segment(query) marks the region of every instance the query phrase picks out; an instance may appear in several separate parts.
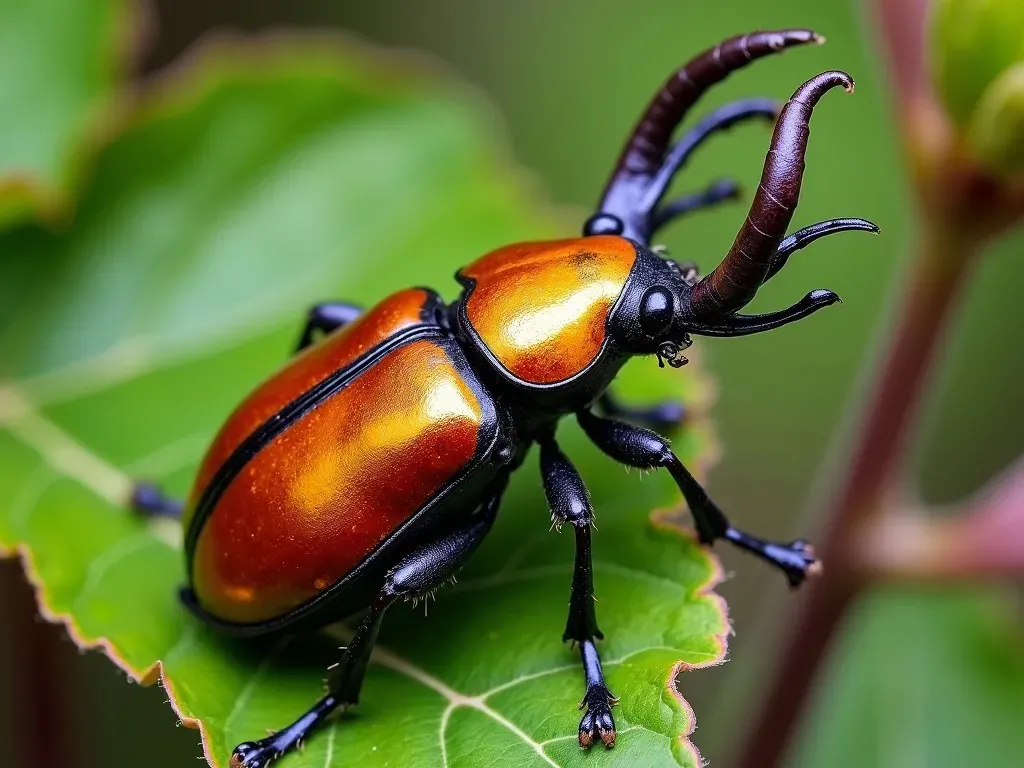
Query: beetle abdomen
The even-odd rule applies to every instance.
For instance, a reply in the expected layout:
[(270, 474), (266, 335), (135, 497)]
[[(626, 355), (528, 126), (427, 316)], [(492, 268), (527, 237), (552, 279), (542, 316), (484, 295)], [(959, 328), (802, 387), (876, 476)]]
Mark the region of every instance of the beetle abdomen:
[(253, 438), (243, 439), (197, 496), (189, 540), (192, 588), (202, 610), (223, 621), (246, 625), (278, 618), (299, 607), (337, 583), (488, 452), (496, 442), (497, 418), (493, 404), (474, 378), (455, 342), (435, 326), (425, 325), (399, 334), (370, 354), (359, 356), (348, 366), (321, 380), (314, 389), (319, 398), (286, 425), (275, 427), (295, 400), (255, 429), (271, 436), (253, 452), (245, 450)]
[(637, 256), (633, 243), (617, 236), (598, 236), (579, 239), (518, 244), (494, 251), (461, 270), (459, 276), (470, 287), (463, 306), (464, 321), (495, 362), (519, 381), (534, 385), (552, 385), (574, 378), (596, 360), (605, 344), (607, 318), (621, 293)]

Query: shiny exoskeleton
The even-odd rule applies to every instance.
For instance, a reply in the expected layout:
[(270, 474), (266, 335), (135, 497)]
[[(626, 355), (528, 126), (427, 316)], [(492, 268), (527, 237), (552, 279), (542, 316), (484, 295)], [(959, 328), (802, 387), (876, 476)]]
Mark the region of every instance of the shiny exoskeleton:
[[(450, 578), (490, 530), (510, 474), (538, 444), (543, 481), (554, 520), (572, 524), (577, 551), (564, 638), (580, 648), (586, 684), (579, 744), (614, 746), (613, 697), (605, 683), (595, 642), (600, 638), (592, 592), (591, 527), (593, 512), (583, 480), (555, 442), (556, 422), (571, 413), (598, 448), (627, 466), (668, 469), (683, 493), (704, 543), (724, 538), (780, 568), (794, 587), (819, 567), (809, 546), (800, 541), (776, 545), (735, 529), (655, 430), (679, 423), (682, 410), (670, 404), (626, 411), (607, 390), (627, 358), (655, 354), (660, 364), (681, 365), (692, 335), (733, 336), (762, 332), (799, 319), (839, 300), (832, 291), (814, 290), (788, 309), (763, 315), (737, 314), (795, 251), (826, 234), (849, 229), (878, 230), (864, 219), (829, 220), (784, 237), (798, 200), (811, 111), (824, 92), (838, 85), (853, 90), (849, 75), (828, 71), (804, 83), (784, 106), (755, 98), (724, 105), (671, 145), (672, 132), (705, 89), (759, 57), (820, 38), (806, 29), (754, 33), (724, 41), (671, 75), (641, 118), (582, 237), (501, 247), (457, 272), (464, 291), (450, 306), (429, 289), (403, 289), (366, 311), (333, 302), (312, 308), (295, 358), (236, 408), (209, 448), (186, 504), (176, 504), (144, 484), (135, 489), (135, 507), (151, 514), (183, 512), (188, 571), (184, 600), (194, 613), (219, 629), (241, 635), (313, 629), (363, 609), (366, 616), (328, 678), (328, 693), (295, 722), (272, 736), (236, 747), (231, 765), (264, 766), (305, 739), (334, 709), (356, 704), (382, 616), (395, 601), (425, 595)], [(649, 247), (654, 231), (680, 215), (736, 197), (735, 185), (724, 180), (697, 194), (662, 203), (669, 182), (698, 145), (718, 131), (751, 117), (777, 121), (751, 210), (724, 261), (703, 279), (693, 264), (677, 264)]]

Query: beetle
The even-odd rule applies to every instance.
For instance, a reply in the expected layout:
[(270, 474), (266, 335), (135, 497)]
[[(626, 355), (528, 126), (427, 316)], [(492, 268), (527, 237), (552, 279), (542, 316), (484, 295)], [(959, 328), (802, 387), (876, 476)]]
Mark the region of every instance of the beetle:
[[(832, 219), (784, 236), (798, 202), (812, 110), (825, 92), (839, 85), (852, 92), (853, 80), (843, 71), (824, 72), (803, 83), (781, 109), (770, 99), (745, 99), (718, 108), (671, 145), (672, 134), (706, 89), (759, 57), (823, 39), (810, 30), (794, 29), (735, 36), (698, 55), (664, 82), (631, 134), (581, 238), (507, 245), (484, 256), (456, 273), (463, 292), (451, 305), (427, 288), (403, 289), (366, 311), (345, 303), (323, 303), (311, 309), (293, 361), (257, 388), (229, 417), (202, 461), (190, 496), (183, 505), (140, 482), (132, 501), (140, 513), (182, 515), (188, 578), (181, 597), (194, 614), (217, 629), (240, 636), (312, 630), (363, 610), (366, 614), (327, 680), (327, 693), (292, 724), (261, 740), (239, 744), (230, 758), (233, 768), (265, 766), (307, 738), (333, 710), (355, 706), (383, 616), (395, 601), (425, 596), (451, 577), (491, 530), (509, 477), (535, 443), (552, 519), (573, 526), (576, 552), (564, 638), (579, 648), (586, 683), (578, 735), (580, 746), (615, 745), (614, 698), (604, 679), (596, 643), (601, 637), (593, 597), (591, 507), (583, 480), (555, 441), (556, 423), (574, 414), (584, 433), (606, 454), (630, 467), (668, 469), (689, 506), (701, 543), (728, 540), (780, 569), (794, 587), (821, 567), (809, 544), (768, 542), (735, 528), (657, 432), (681, 421), (677, 405), (628, 410), (610, 395), (609, 385), (628, 358), (654, 354), (660, 365), (681, 366), (693, 335), (728, 337), (759, 333), (799, 320), (840, 300), (832, 291), (816, 290), (782, 311), (749, 316), (739, 312), (796, 251), (823, 236), (846, 230), (879, 231), (865, 219)], [(722, 263), (702, 278), (693, 263), (676, 263), (651, 244), (652, 234), (675, 218), (737, 196), (736, 184), (722, 180), (702, 192), (662, 203), (675, 173), (708, 137), (739, 122), (759, 118), (776, 121), (770, 149), (746, 220)]]

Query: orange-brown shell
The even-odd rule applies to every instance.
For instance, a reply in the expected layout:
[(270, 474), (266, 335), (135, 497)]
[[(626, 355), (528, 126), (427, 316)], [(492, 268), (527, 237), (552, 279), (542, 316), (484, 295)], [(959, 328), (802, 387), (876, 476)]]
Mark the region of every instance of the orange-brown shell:
[[(419, 338), (399, 343), (263, 445), (230, 480), (203, 521), (192, 553), (192, 588), (201, 607), (221, 620), (245, 624), (276, 618), (305, 603), (343, 577), (477, 457), (484, 422), (495, 419), (485, 396), (472, 388), (456, 361), (459, 351), (439, 338)], [(424, 304), (425, 292), (404, 292), (383, 302), (350, 327), (333, 334), (263, 385), (238, 409), (214, 443), (201, 476), (214, 476), (223, 456), (304, 389), (346, 365), (397, 329), (420, 322), (413, 308)], [(197, 484), (190, 506), (195, 507), (206, 486)]]
[(607, 318), (621, 293), (636, 258), (635, 245), (618, 236), (597, 236), (588, 238), (511, 245), (489, 253), (460, 271), (461, 277), (472, 279), (472, 288), (465, 302), (465, 315), (473, 332), (504, 369), (523, 382), (536, 385), (550, 385), (571, 379), (594, 362), (605, 344)]
[[(199, 469), (185, 515), (192, 513), (199, 496), (206, 488), (215, 473), (242, 441), (287, 404), (325, 379), (335, 371), (345, 367), (361, 355), (400, 331), (424, 322), (423, 312), (431, 296), (424, 289), (407, 289), (387, 297), (347, 326), (296, 356), (262, 384), (241, 403), (229, 417), (214, 439)], [(183, 523), (187, 531), (189, 520), (187, 516)]]

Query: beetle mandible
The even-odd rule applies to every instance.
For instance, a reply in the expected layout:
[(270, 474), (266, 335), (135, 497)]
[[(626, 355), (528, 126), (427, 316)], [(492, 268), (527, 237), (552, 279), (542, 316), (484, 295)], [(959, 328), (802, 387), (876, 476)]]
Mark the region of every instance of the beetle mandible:
[[(582, 478), (555, 442), (555, 425), (564, 416), (574, 414), (586, 435), (605, 453), (629, 467), (668, 469), (688, 504), (703, 544), (725, 539), (778, 567), (794, 587), (820, 566), (808, 544), (768, 542), (736, 529), (654, 429), (678, 422), (680, 409), (671, 405), (628, 410), (609, 395), (608, 387), (628, 357), (655, 354), (660, 365), (681, 366), (692, 335), (728, 337), (759, 333), (791, 323), (839, 300), (834, 292), (817, 289), (782, 311), (756, 315), (738, 314), (795, 250), (838, 230), (878, 230), (865, 219), (827, 220), (784, 237), (798, 201), (812, 109), (833, 86), (853, 90), (852, 78), (841, 70), (821, 73), (800, 86), (784, 107), (765, 99), (746, 99), (721, 106), (671, 145), (673, 131), (705, 90), (756, 58), (823, 39), (811, 31), (798, 29), (735, 36), (696, 57), (668, 78), (638, 122), (580, 239), (514, 244), (489, 253), (457, 273), (463, 293), (448, 306), (430, 289), (401, 290), (365, 312), (343, 302), (322, 304), (311, 309), (296, 357), (237, 407), (211, 445), (184, 505), (141, 483), (134, 492), (134, 507), (146, 514), (182, 514), (188, 575), (182, 599), (197, 616), (220, 630), (244, 636), (317, 628), (364, 609), (366, 615), (328, 679), (328, 692), (294, 723), (267, 738), (238, 745), (231, 758), (233, 768), (265, 766), (309, 736), (333, 710), (356, 704), (382, 617), (394, 601), (426, 595), (450, 578), (489, 533), (510, 474), (537, 443), (545, 490), (554, 521), (571, 523), (576, 549), (568, 621), (562, 638), (580, 649), (586, 687), (578, 743), (614, 745), (613, 697), (605, 682), (595, 641), (601, 639), (592, 592), (591, 507)], [(671, 179), (705, 138), (752, 117), (777, 120), (761, 180), (744, 223), (723, 262), (701, 279), (695, 265), (671, 261), (649, 245), (655, 231), (679, 216), (737, 196), (731, 181), (663, 203)]]

